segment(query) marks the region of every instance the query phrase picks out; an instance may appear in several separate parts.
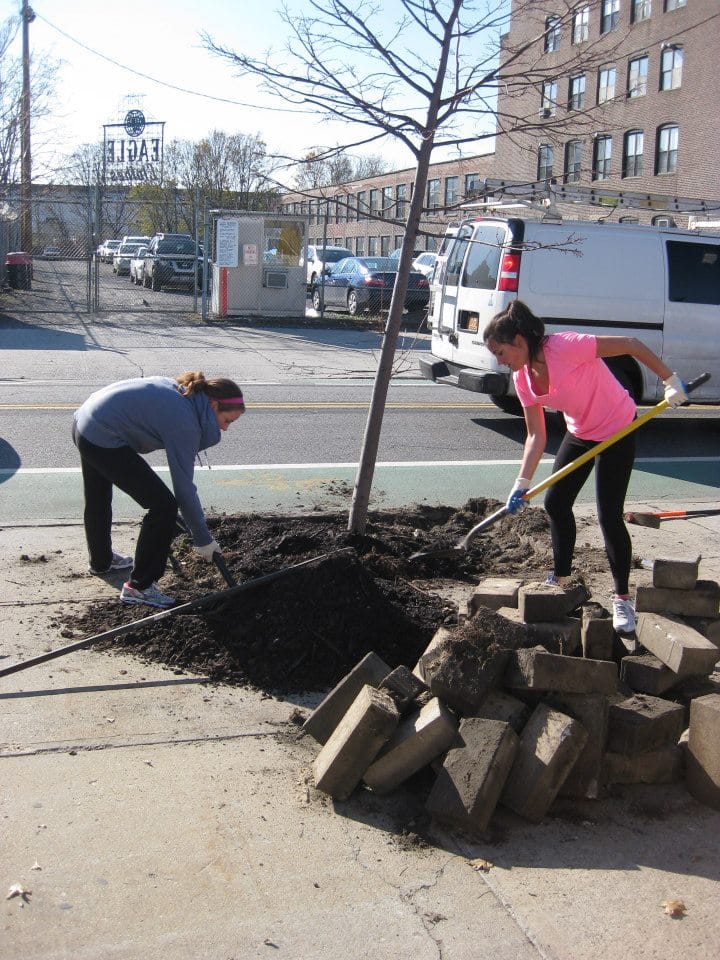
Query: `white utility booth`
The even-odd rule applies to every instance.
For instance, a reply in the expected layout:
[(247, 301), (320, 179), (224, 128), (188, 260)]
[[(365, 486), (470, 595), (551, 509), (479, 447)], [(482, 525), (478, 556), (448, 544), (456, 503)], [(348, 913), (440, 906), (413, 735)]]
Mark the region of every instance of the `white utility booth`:
[(305, 257), (308, 223), (307, 218), (280, 214), (270, 214), (235, 211), (212, 211), (212, 255), (211, 310), (216, 317), (245, 316), (289, 317), (304, 316), (306, 307)]

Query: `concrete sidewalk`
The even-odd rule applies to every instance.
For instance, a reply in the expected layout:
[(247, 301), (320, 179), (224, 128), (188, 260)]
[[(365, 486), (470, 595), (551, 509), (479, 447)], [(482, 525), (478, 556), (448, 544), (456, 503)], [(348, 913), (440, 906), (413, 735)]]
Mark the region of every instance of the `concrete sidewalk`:
[[(380, 798), (362, 791), (341, 804), (315, 792), (309, 772), (317, 745), (297, 737), (293, 714), (314, 707), (318, 696), (279, 701), (257, 692), (220, 686), (121, 654), (84, 650), (0, 679), (3, 730), (0, 746), (3, 852), (0, 881), (3, 898), (15, 883), (32, 893), (3, 900), (2, 959), (242, 960), (277, 956), (299, 960), (532, 960), (715, 959), (720, 941), (720, 813), (694, 802), (683, 786), (626, 788), (610, 799), (559, 807), (538, 826), (498, 810), (487, 842), (471, 842), (437, 832), (431, 846), (417, 842), (412, 823), (423, 797), (407, 792)], [(3, 629), (0, 668), (71, 642), (59, 632), (61, 615), (116, 592), (115, 585), (87, 575), (84, 539), (80, 525), (4, 527), (0, 544)], [(636, 556), (700, 554), (703, 579), (720, 579), (720, 517), (675, 521), (656, 530), (632, 527)], [(661, 902), (682, 899), (687, 913), (677, 920), (664, 913)], [(118, 528), (117, 549), (131, 550), (136, 528)], [(628, 504), (628, 509), (653, 511), (657, 504)], [(591, 525), (581, 532), (585, 540), (597, 534)], [(478, 858), (493, 864), (486, 873)]]

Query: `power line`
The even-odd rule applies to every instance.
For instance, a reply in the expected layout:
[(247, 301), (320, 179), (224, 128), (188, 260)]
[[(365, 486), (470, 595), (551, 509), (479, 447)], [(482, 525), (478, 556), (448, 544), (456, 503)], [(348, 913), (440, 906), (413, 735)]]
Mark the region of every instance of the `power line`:
[(156, 78), (128, 66), (92, 48), (64, 31), (40, 14), (34, 11), (37, 19), (41, 20), (48, 26), (66, 39), (102, 60), (143, 79), (175, 91), (213, 101), (253, 109), (260, 109), (264, 111), (269, 111), (291, 113), (305, 113), (305, 110), (294, 110), (284, 107), (261, 106), (258, 104), (224, 98), (181, 87)]

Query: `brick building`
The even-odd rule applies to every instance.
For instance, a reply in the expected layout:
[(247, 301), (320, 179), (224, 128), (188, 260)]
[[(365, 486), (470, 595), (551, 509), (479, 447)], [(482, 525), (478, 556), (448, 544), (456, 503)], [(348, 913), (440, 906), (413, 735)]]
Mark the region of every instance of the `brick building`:
[[(503, 84), (499, 88), (496, 152), (431, 165), (418, 247), (434, 250), (448, 222), (462, 214), (458, 207), (485, 176), (523, 182), (556, 178), (559, 182), (608, 190), (720, 201), (720, 111), (717, 106), (717, 57), (720, 50), (720, 0), (579, 0), (572, 8), (566, 0), (511, 0), (511, 25), (502, 39)], [(309, 215), (309, 242), (345, 245), (358, 255), (386, 253), (400, 245), (414, 172), (412, 168), (304, 194), (287, 194), (283, 201), (284, 211)], [(687, 217), (612, 207), (603, 209), (603, 217), (631, 216), (645, 223), (660, 218), (686, 227)], [(597, 206), (560, 206), (565, 216), (597, 218)]]

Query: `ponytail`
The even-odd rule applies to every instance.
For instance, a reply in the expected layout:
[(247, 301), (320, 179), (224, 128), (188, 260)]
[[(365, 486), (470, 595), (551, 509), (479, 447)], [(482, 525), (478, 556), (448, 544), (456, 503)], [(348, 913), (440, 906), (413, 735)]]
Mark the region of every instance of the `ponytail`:
[(218, 401), (218, 410), (237, 410), (244, 411), (245, 407), (243, 395), (239, 386), (232, 380), (222, 377), (206, 379), (204, 373), (200, 371), (187, 371), (175, 378), (184, 396), (192, 396), (199, 393), (205, 393), (209, 398)]
[(517, 335), (523, 336), (527, 344), (530, 359), (534, 359), (538, 354), (546, 338), (543, 321), (534, 315), (526, 304), (518, 300), (513, 300), (504, 311), (499, 312), (487, 325), (483, 334), (483, 339), (486, 344), (490, 339), (502, 344), (512, 343)]

